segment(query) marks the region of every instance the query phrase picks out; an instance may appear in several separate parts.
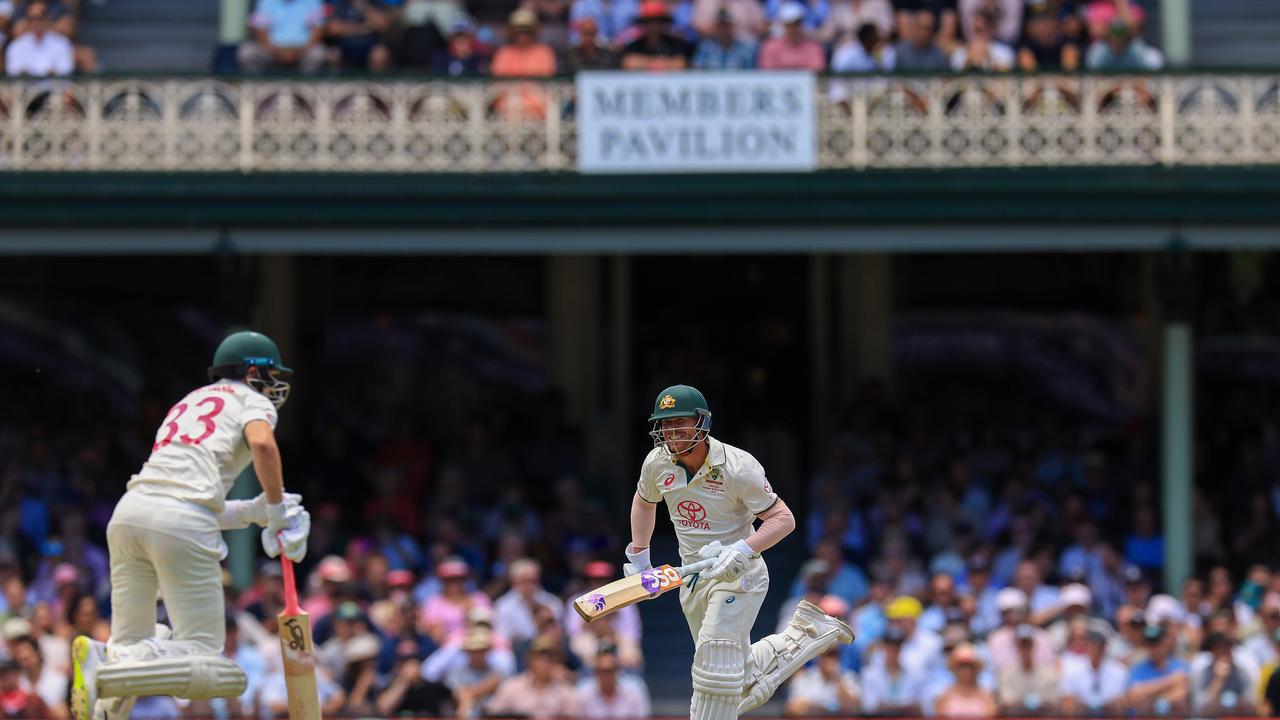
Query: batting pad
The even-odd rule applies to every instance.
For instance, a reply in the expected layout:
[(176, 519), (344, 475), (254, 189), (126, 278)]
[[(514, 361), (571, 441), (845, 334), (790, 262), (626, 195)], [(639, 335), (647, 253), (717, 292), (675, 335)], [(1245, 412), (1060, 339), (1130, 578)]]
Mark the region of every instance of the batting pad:
[(846, 623), (823, 612), (814, 604), (801, 600), (784, 632), (767, 636), (751, 646), (753, 674), (749, 684), (749, 691), (737, 709), (738, 714), (744, 714), (764, 704), (792, 674), (837, 642), (853, 642), (853, 632)]
[(692, 672), (693, 695), (691, 705), (691, 720), (735, 720), (738, 716), (738, 707), (741, 697), (745, 675), (743, 648), (739, 643), (731, 640), (716, 639), (705, 641), (696, 649)]
[(217, 697), (237, 697), (243, 693), (247, 685), (246, 675), (240, 667), (225, 657), (209, 655), (188, 655), (188, 656), (140, 661), (125, 660), (106, 663), (99, 667), (97, 678), (100, 697), (113, 697), (159, 695), (168, 695), (191, 700), (205, 700)]

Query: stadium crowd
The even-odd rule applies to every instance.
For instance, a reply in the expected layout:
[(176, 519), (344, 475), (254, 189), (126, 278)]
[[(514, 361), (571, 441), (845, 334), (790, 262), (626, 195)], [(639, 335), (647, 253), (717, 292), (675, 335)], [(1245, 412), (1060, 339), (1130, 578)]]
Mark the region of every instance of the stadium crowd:
[(472, 16), (503, 9), (479, 3), (473, 8), (456, 0), (258, 0), (250, 20), (250, 39), (237, 50), (241, 71), (290, 70), (312, 73), (331, 67), (378, 72), (399, 69), (453, 76), (544, 77), (583, 70), (784, 69), (842, 72), (942, 71), (1147, 70), (1162, 66), (1162, 54), (1141, 40), (1144, 11), (1134, 0), (587, 0), (522, 0), (498, 31)]
[[(1280, 575), (1269, 565), (1277, 534), (1275, 473), (1280, 443), (1271, 415), (1232, 408), (1234, 432), (1206, 435), (1198, 452), (1222, 480), (1214, 494), (1198, 496), (1194, 531), (1199, 573), (1179, 587), (1159, 590), (1162, 549), (1154, 490), (1141, 432), (1046, 421), (977, 423), (975, 432), (947, 428), (866, 399), (853, 410), (812, 481), (800, 533), (813, 556), (799, 570), (779, 621), (802, 596), (851, 619), (859, 640), (812, 663), (788, 684), (786, 710), (792, 714), (971, 715), (1244, 715), (1275, 710), (1280, 678), (1272, 674), (1280, 646)], [(649, 714), (639, 617), (634, 608), (588, 627), (566, 605), (567, 599), (617, 576), (623, 539), (610, 521), (623, 510), (608, 511), (575, 480), (576, 433), (556, 420), (556, 402), (539, 402), (548, 414), (539, 422), (515, 422), (506, 410), (476, 420), (458, 445), (433, 445), (403, 416), (372, 442), (331, 423), (313, 459), (290, 453), (292, 486), (315, 499), (311, 554), (303, 567), (304, 605), (313, 618), (327, 715), (644, 717)], [(105, 639), (109, 631), (108, 562), (101, 539), (113, 503), (164, 412), (144, 401), (133, 424), (116, 423), (104, 398), (73, 400), (53, 417), (17, 389), (0, 422), (0, 705), (6, 717), (65, 717), (69, 640), (78, 633)], [(227, 577), (227, 653), (249, 671), (250, 687), (238, 701), (181, 707), (168, 698), (140, 702), (134, 717), (282, 717), (286, 702), (273, 620), (283, 603), (278, 564), (264, 561), (251, 587), (238, 592)], [(782, 561), (772, 566), (780, 587), (790, 576)]]

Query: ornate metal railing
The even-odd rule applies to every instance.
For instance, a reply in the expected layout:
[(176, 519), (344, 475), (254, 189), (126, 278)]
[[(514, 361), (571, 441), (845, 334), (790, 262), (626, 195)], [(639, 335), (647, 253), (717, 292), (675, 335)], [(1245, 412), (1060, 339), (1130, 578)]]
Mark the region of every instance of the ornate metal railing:
[[(573, 81), (565, 78), (543, 82), (160, 79), (104, 79), (0, 83), (0, 170), (114, 171), (237, 171), (440, 172), (573, 171), (576, 148)], [(1229, 165), (1280, 164), (1280, 75), (1198, 75), (1138, 76), (978, 76), (874, 78), (826, 77), (818, 79), (818, 159), (822, 169), (930, 168), (1113, 165)]]

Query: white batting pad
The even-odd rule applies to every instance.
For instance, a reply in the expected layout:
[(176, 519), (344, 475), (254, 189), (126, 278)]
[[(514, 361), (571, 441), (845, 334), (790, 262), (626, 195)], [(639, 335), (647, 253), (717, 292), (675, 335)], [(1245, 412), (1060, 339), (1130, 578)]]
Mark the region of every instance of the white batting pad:
[(236, 697), (244, 693), (248, 680), (240, 667), (226, 657), (207, 655), (189, 655), (184, 657), (161, 658), (140, 661), (126, 660), (105, 663), (98, 669), (97, 684), (102, 698), (130, 696), (167, 695), (193, 700), (203, 700), (219, 697)]
[(782, 632), (765, 637), (751, 646), (752, 667), (753, 671), (748, 683), (748, 691), (737, 710), (738, 714), (744, 714), (764, 704), (787, 679), (810, 660), (820, 655), (837, 642), (850, 644), (854, 638), (852, 630), (845, 622), (824, 613), (815, 604), (801, 600), (786, 629)]
[(691, 703), (691, 720), (735, 720), (738, 716), (738, 708), (741, 698), (745, 676), (743, 647), (737, 642), (731, 640), (715, 639), (703, 642), (697, 648), (692, 669), (692, 684), (694, 690)]

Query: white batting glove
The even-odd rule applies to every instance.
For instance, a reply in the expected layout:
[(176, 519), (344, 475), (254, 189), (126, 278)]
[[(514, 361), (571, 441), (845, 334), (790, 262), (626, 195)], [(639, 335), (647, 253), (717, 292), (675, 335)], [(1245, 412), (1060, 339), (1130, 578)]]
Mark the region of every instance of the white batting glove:
[(301, 505), (288, 506), (284, 503), (267, 506), (268, 521), (260, 539), (264, 550), (269, 557), (277, 557), (283, 552), (292, 562), (299, 562), (305, 558), (310, 527), (310, 515)]
[[(744, 540), (740, 540), (728, 547), (721, 547), (716, 561), (711, 568), (703, 572), (702, 576), (708, 580), (717, 580), (727, 582), (735, 582), (742, 578), (748, 568), (748, 558), (754, 552)], [(708, 549), (704, 547), (703, 552)]]
[[(265, 494), (261, 493), (251, 500), (230, 500), (225, 502), (224, 510), (217, 515), (220, 530), (242, 529), (252, 524), (265, 527), (268, 523), (267, 509), (268, 505)], [(285, 492), (283, 498), (283, 504), (286, 508), (301, 505), (301, 495)]]
[(631, 552), (631, 546), (629, 543), (624, 553), (629, 561), (623, 566), (624, 577), (628, 577), (652, 569), (652, 565), (650, 557), (650, 548), (646, 548), (635, 553)]

